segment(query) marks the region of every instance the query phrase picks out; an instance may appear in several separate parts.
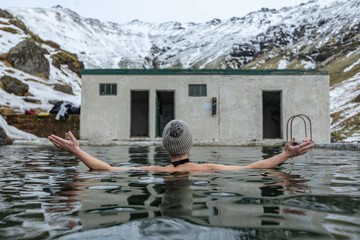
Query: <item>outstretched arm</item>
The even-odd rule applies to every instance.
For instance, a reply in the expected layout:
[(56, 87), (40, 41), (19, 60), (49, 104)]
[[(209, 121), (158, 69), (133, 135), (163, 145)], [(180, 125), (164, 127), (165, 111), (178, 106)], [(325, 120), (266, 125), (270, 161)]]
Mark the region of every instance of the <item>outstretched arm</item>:
[(128, 168), (119, 168), (113, 167), (110, 165), (92, 156), (81, 149), (77, 140), (72, 133), (70, 131), (65, 134), (65, 139), (58, 136), (54, 135), (49, 136), (48, 138), (55, 146), (72, 154), (81, 160), (89, 169), (96, 170), (125, 170)]
[(55, 135), (50, 135), (48, 138), (54, 145), (60, 149), (68, 152), (75, 156), (83, 162), (89, 169), (94, 170), (135, 170), (158, 171), (162, 171), (163, 167), (157, 166), (153, 166), (131, 167), (114, 167), (92, 156), (81, 149), (77, 140), (74, 136), (70, 130), (69, 132), (65, 133), (65, 139)]
[(217, 164), (204, 164), (208, 169), (213, 171), (220, 170), (237, 170), (250, 168), (251, 169), (267, 169), (276, 167), (290, 158), (304, 154), (308, 152), (313, 148), (314, 144), (309, 140), (311, 139), (306, 138), (303, 143), (299, 145), (295, 145), (295, 139), (291, 139), (286, 145), (282, 153), (276, 155), (267, 159), (258, 161), (250, 164), (246, 166), (236, 166)]
[(312, 149), (314, 145), (309, 138), (306, 138), (303, 143), (299, 144), (300, 145), (295, 145), (295, 139), (293, 138), (286, 144), (283, 152), (272, 157), (267, 159), (258, 161), (254, 163), (247, 165), (246, 168), (252, 168), (256, 169), (261, 168), (273, 168), (279, 165), (284, 162), (290, 158), (302, 155), (308, 152)]

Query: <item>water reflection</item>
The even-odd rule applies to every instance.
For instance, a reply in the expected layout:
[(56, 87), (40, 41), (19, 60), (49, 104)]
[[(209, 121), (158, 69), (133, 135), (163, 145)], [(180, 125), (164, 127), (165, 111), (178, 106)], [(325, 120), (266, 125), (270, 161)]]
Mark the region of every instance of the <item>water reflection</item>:
[(189, 174), (185, 173), (179, 173), (177, 174), (175, 173), (168, 176), (164, 177), (164, 184), (165, 190), (160, 207), (161, 214), (168, 217), (185, 218), (192, 217), (192, 213), (193, 195), (194, 190), (190, 187), (194, 181), (189, 179)]
[[(155, 174), (135, 171), (131, 172), (102, 172), (84, 170), (76, 159), (52, 148), (36, 147), (7, 147), (0, 150), (0, 239), (41, 239), (56, 238), (65, 234), (64, 239), (105, 238), (142, 239), (146, 238), (165, 239), (255, 239), (270, 238), (277, 239), (300, 238), (306, 239), (321, 238), (354, 238), (360, 235), (360, 193), (359, 160), (357, 155), (352, 152), (345, 152), (315, 150), (310, 164), (303, 158), (288, 162), (277, 169), (271, 170), (251, 170), (195, 174)], [(95, 156), (105, 156), (112, 165), (130, 164), (135, 165), (152, 164), (167, 165), (169, 160), (168, 156), (161, 147), (97, 147), (91, 148)], [(195, 160), (216, 163), (220, 161), (226, 164), (244, 164), (276, 154), (277, 149), (214, 147), (194, 147), (192, 155)], [(67, 235), (73, 232), (79, 232), (74, 235)]]
[(147, 146), (131, 146), (128, 148), (129, 158), (130, 158), (129, 162), (136, 165), (140, 164), (143, 165), (150, 165), (149, 158), (149, 147)]
[[(286, 191), (279, 191), (280, 188), (287, 189), (290, 185), (292, 189), (304, 189), (303, 184), (307, 181), (298, 176), (274, 170), (262, 174), (260, 178), (266, 178), (263, 184), (257, 185), (261, 193), (256, 204), (257, 208), (251, 207), (248, 202), (243, 202), (237, 206), (233, 203), (239, 199), (246, 199), (246, 197), (223, 186), (223, 191), (209, 192), (204, 200), (199, 202), (198, 189), (209, 189), (210, 181), (198, 180), (202, 176), (180, 173), (151, 177), (146, 175), (138, 175), (138, 180), (129, 182), (130, 186), (141, 188), (141, 194), (128, 196), (126, 202), (133, 208), (125, 208), (118, 205), (112, 205), (103, 204), (101, 208), (91, 210), (87, 213), (100, 213), (102, 217), (116, 216), (117, 221), (121, 219), (121, 224), (111, 221), (101, 224), (103, 229), (69, 235), (62, 239), (70, 239), (85, 238), (96, 236), (103, 238), (104, 232), (109, 238), (121, 235), (124, 239), (131, 236), (132, 239), (152, 238), (160, 239), (165, 236), (169, 239), (178, 239), (179, 237), (189, 239), (242, 239), (259, 239), (270, 235), (277, 239), (281, 239), (289, 237), (328, 237), (328, 235), (320, 232), (315, 232), (309, 229), (305, 230), (288, 229), (284, 224), (289, 218), (285, 215), (297, 216), (306, 215), (305, 210), (282, 206), (276, 197), (284, 195)], [(194, 209), (206, 209), (207, 213), (200, 216)], [(221, 175), (216, 174), (211, 180), (216, 181)], [(230, 214), (228, 210), (229, 206), (235, 214)], [(299, 222), (306, 222), (305, 226), (312, 223), (303, 220)], [(258, 219), (257, 223), (249, 219)], [(150, 206), (155, 207), (151, 213)], [(198, 206), (193, 208), (194, 201)], [(223, 201), (226, 197), (230, 202)], [(238, 219), (242, 219), (240, 226)], [(279, 229), (273, 229), (276, 225)], [(208, 175), (203, 179), (208, 179)], [(158, 196), (163, 196), (159, 200)], [(121, 189), (126, 188), (122, 185)], [(269, 200), (274, 198), (276, 201)], [(221, 184), (218, 182), (215, 186)]]
[(154, 158), (154, 163), (155, 165), (164, 166), (168, 165), (170, 162), (169, 154), (165, 151), (163, 147), (157, 146), (155, 147), (154, 148), (154, 155), (153, 160)]
[[(295, 193), (305, 193), (308, 188), (307, 184), (308, 180), (304, 179), (299, 175), (292, 175), (288, 173), (274, 170), (271, 170), (264, 174), (263, 173), (263, 178), (264, 186), (259, 187), (261, 191), (261, 197), (278, 197), (286, 194), (284, 192)], [(294, 209), (278, 206), (263, 206), (263, 211), (265, 218), (261, 223), (262, 226), (269, 225), (280, 225), (281, 221), (278, 221), (285, 219), (280, 215), (284, 214), (288, 214), (305, 215), (305, 210)]]
[(275, 170), (266, 170), (268, 171), (261, 175), (264, 186), (260, 187), (261, 191), (261, 195), (265, 197), (274, 197), (284, 195), (284, 191), (291, 193), (302, 193), (300, 194), (310, 193), (309, 187), (307, 182), (311, 181), (302, 176), (298, 174), (291, 174), (283, 171)]
[[(20, 239), (45, 238), (63, 232), (70, 232), (79, 228), (80, 220), (72, 215), (81, 209), (81, 205), (77, 199), (73, 201), (58, 194), (72, 185), (73, 179), (73, 175), (76, 171), (77, 162), (74, 158), (70, 158), (62, 153), (51, 150), (47, 148), (29, 147), (22, 149), (14, 147), (1, 148), (3, 154), (1, 159), (0, 188), (0, 235), (1, 239)], [(58, 161), (54, 160), (55, 156)]]

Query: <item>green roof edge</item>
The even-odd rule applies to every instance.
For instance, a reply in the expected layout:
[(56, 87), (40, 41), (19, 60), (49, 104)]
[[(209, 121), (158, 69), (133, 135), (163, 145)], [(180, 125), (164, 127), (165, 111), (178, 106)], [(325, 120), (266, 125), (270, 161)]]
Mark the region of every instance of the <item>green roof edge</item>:
[(82, 72), (83, 75), (326, 75), (330, 74), (326, 71), (321, 71), (314, 69), (305, 70), (297, 69), (84, 69)]

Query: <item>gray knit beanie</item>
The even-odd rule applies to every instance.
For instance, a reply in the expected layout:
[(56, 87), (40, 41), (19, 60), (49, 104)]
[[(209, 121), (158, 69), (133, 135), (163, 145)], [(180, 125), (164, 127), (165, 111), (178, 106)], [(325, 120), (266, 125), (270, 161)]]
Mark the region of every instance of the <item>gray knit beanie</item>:
[(192, 134), (190, 129), (188, 125), (184, 121), (180, 120), (171, 120), (165, 127), (163, 131), (162, 138), (164, 148), (165, 148), (170, 155), (175, 156), (180, 156), (185, 154), (189, 152), (192, 145)]

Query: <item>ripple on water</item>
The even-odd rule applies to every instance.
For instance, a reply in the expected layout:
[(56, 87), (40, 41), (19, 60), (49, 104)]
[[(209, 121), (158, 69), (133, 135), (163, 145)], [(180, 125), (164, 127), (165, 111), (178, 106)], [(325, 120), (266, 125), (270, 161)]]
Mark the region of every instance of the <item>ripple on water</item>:
[(329, 235), (325, 233), (317, 233), (312, 231), (281, 228), (268, 228), (264, 227), (258, 228), (245, 227), (233, 229), (231, 228), (226, 228), (206, 226), (199, 225), (179, 219), (157, 217), (159, 218), (151, 218), (132, 221), (119, 225), (106, 228), (84, 231), (68, 235), (58, 238), (62, 240), (77, 239), (104, 239), (108, 240), (117, 239), (170, 239), (168, 240), (182, 239), (215, 240), (224, 239), (230, 240), (241, 239), (287, 239), (291, 238), (306, 239), (328, 239)]
[(241, 196), (241, 194), (229, 192), (209, 192), (204, 194), (211, 196), (224, 197), (228, 197)]
[(164, 182), (164, 178), (152, 177), (141, 177), (140, 179), (134, 182), (135, 183), (139, 183), (143, 184), (141, 183), (150, 184), (163, 184)]
[(210, 182), (209, 181), (201, 180), (195, 180), (194, 182), (193, 180), (193, 185), (198, 186), (205, 186), (209, 184)]
[(91, 186), (87, 187), (88, 189), (93, 190), (110, 190), (121, 189), (121, 186), (115, 185), (98, 185), (96, 186)]
[(306, 195), (307, 196), (295, 196), (287, 198), (281, 200), (281, 204), (310, 210), (331, 213), (355, 214), (360, 205), (360, 198), (355, 199), (348, 196), (339, 195), (325, 196), (320, 196), (314, 195), (310, 196)]
[[(354, 239), (359, 236), (360, 216), (360, 200), (358, 188), (360, 183), (359, 164), (358, 156), (352, 152), (316, 151), (308, 158), (297, 158), (273, 170), (251, 170), (197, 174), (189, 174), (189, 179), (180, 184), (169, 184), (165, 181), (168, 174), (156, 174), (138, 171), (122, 172), (88, 171), (76, 160), (67, 154), (50, 148), (20, 147), (2, 147), (0, 167), (0, 211), (2, 215), (0, 230), (1, 239), (50, 239), (82, 229), (83, 231), (62, 237), (66, 239), (205, 239), (312, 239), (316, 238), (327, 239), (343, 238)], [(224, 148), (218, 147), (215, 154), (211, 147), (194, 147), (192, 156), (205, 162), (243, 165), (261, 158), (261, 148)], [(87, 147), (91, 153), (100, 152), (112, 165), (131, 166), (131, 161), (139, 164), (152, 162), (161, 163), (159, 149), (140, 148), (142, 161), (135, 160), (140, 156), (135, 148), (119, 147)], [(176, 212), (175, 218), (165, 213)], [(168, 161), (167, 155), (164, 155), (164, 163)]]
[(141, 208), (123, 207), (114, 207), (110, 208), (106, 208), (92, 209), (87, 210), (87, 213), (105, 213), (110, 213), (127, 212), (134, 212), (140, 210)]

